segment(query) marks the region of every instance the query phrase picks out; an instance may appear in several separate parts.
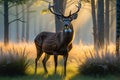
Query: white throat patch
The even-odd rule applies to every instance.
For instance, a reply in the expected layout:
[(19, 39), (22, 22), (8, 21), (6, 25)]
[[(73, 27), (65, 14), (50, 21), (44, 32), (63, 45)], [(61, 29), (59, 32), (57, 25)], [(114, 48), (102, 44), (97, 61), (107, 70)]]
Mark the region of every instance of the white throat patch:
[(66, 32), (70, 32), (71, 34), (72, 30), (70, 28), (68, 29), (63, 30)]

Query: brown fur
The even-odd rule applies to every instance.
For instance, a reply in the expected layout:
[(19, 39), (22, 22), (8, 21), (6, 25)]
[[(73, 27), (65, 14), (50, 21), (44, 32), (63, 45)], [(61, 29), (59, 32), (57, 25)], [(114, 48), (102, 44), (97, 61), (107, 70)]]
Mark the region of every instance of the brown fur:
[(54, 55), (55, 68), (55, 72), (56, 74), (57, 62), (58, 55), (62, 55), (64, 59), (64, 75), (66, 75), (66, 65), (69, 51), (72, 49), (72, 43), (74, 32), (73, 27), (71, 23), (71, 21), (77, 18), (78, 14), (77, 14), (80, 9), (81, 5), (80, 1), (77, 7), (78, 9), (75, 13), (71, 14), (71, 11), (69, 15), (70, 16), (65, 16), (62, 14), (60, 14), (52, 11), (54, 10), (50, 9), (54, 7), (55, 6), (50, 6), (50, 3), (49, 5), (49, 9), (51, 13), (55, 14), (58, 18), (59, 19), (62, 21), (64, 26), (63, 27), (63, 31), (61, 32), (51, 33), (53, 32), (42, 32), (37, 35), (34, 41), (36, 46), (37, 54), (37, 58), (35, 60), (35, 74), (37, 70), (37, 63), (39, 59), (43, 53), (44, 51), (46, 54), (42, 62), (43, 64), (44, 69), (46, 73), (48, 72), (46, 67), (46, 63), (50, 56), (50, 55)]

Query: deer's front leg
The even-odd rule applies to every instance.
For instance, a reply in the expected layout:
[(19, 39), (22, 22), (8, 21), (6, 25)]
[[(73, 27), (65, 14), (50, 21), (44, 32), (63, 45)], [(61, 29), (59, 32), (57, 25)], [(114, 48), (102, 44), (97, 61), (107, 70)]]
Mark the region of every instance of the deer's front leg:
[(56, 75), (57, 65), (57, 60), (58, 56), (56, 55), (54, 55), (54, 59), (55, 67), (55, 73)]
[(63, 57), (64, 59), (64, 74), (66, 77), (66, 68), (68, 56), (68, 52), (67, 51)]

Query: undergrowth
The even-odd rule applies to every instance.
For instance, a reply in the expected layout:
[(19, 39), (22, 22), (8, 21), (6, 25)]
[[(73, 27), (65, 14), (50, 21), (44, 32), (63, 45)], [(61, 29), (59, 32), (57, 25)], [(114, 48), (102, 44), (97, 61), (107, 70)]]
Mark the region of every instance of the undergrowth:
[(88, 53), (85, 53), (86, 57), (84, 62), (81, 62), (83, 63), (79, 66), (79, 70), (80, 74), (87, 75), (91, 75), (95, 76), (100, 75), (98, 76), (113, 75), (119, 75), (120, 73), (120, 57), (115, 55), (115, 53), (112, 53), (108, 51), (106, 53), (105, 51), (97, 52), (89, 51), (89, 54), (91, 55), (87, 56)]
[(9, 76), (14, 75), (25, 75), (26, 69), (28, 68), (29, 64), (29, 60), (27, 58), (27, 53), (25, 47), (24, 50), (16, 51), (14, 48), (5, 52), (1, 49), (3, 48), (0, 48), (0, 75), (4, 75), (2, 76), (7, 75)]

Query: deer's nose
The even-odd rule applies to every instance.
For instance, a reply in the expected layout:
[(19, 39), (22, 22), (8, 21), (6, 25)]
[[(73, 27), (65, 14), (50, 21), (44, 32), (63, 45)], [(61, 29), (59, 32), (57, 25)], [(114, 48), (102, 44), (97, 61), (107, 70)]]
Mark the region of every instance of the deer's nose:
[(65, 23), (64, 26), (69, 26), (69, 23)]
[(69, 25), (67, 24), (63, 25), (66, 27)]

